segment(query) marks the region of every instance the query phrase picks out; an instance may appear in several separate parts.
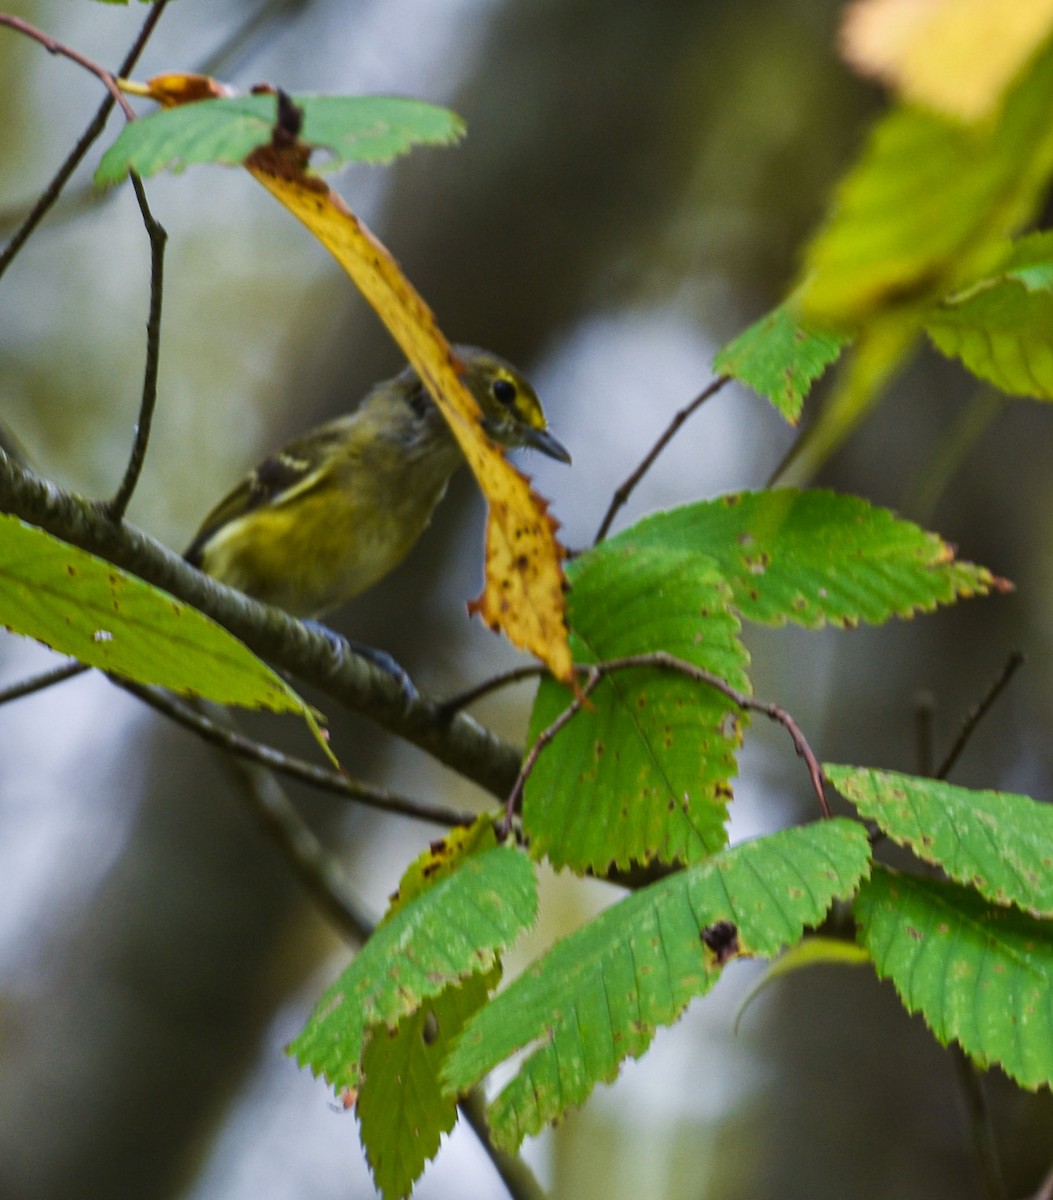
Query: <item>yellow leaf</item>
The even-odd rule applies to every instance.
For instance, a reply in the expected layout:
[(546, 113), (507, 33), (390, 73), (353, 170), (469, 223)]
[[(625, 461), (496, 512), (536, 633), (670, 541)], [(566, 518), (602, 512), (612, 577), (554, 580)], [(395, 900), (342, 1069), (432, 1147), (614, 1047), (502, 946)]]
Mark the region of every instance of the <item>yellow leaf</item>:
[[(565, 552), (556, 535), (557, 524), (547, 510), (547, 504), (482, 431), (478, 404), (459, 379), (464, 367), (437, 326), (434, 315), (387, 250), (335, 192), (306, 169), (310, 150), (297, 140), (297, 113), (278, 104), (280, 114), (271, 144), (254, 152), (244, 164), (256, 179), (316, 236), (337, 260), (377, 312), (443, 412), (489, 503), (484, 592), (468, 607), (519, 646), (542, 660), (559, 681), (572, 682), (572, 664), (565, 618), (565, 580), (561, 564)], [(201, 76), (164, 75), (148, 82), (149, 95), (165, 106), (227, 93), (221, 86)]]
[(905, 99), (972, 123), (981, 119), (997, 106), (1006, 88), (1053, 28), (1053, 0), (857, 0), (845, 10), (841, 33), (844, 58), (860, 72), (892, 85)]

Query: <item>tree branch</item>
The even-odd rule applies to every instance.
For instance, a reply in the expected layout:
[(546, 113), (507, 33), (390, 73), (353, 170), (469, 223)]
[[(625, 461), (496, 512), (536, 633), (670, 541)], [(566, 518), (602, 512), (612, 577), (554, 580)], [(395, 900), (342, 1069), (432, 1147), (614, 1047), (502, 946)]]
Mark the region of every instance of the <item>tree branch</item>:
[[(2, 276), (37, 226), (59, 197), (66, 183), (102, 131), (115, 102), (114, 97), (108, 93), (93, 118), (57, 172), (0, 254), (0, 278)], [(130, 73), (146, 45), (167, 5), (168, 0), (155, 0), (136, 38), (117, 71), (117, 75), (123, 77)]]
[(92, 502), (67, 492), (33, 474), (0, 451), (0, 512), (12, 513), (71, 544), (99, 556), (205, 612), (261, 657), (311, 683), (337, 702), (372, 719), (385, 728), (417, 746), (504, 800), (518, 773), (521, 752), (464, 713), (449, 718), (439, 703), (416, 695), (408, 700), (397, 678), (351, 650), (336, 656), (327, 636), (273, 607), (262, 604), (205, 576), (155, 540), (125, 522), (108, 522)]
[(205, 741), (238, 756), (316, 788), (375, 809), (445, 826), (465, 825), (473, 821), (473, 814), (442, 805), (411, 799), (295, 757), (246, 736), (234, 727), (228, 716), (222, 721), (160, 689), (114, 678), (115, 683), (160, 713), (194, 733)]

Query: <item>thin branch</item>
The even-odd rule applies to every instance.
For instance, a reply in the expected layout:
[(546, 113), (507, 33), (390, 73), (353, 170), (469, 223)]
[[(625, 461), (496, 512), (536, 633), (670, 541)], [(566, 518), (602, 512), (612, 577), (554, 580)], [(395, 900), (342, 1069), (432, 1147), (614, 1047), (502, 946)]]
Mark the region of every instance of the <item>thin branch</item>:
[(18, 682), (0, 690), (0, 705), (31, 695), (86, 672), (89, 668), (77, 661), (69, 661)]
[(1025, 657), (1018, 650), (1010, 655), (998, 676), (984, 696), (965, 718), (958, 736), (945, 758), (936, 771), (934, 777), (941, 780), (946, 779), (964, 750), (980, 722), (1009, 683), (1016, 672), (1025, 663)]
[(283, 753), (275, 748), (245, 736), (231, 724), (214, 720), (198, 707), (184, 702), (164, 690), (115, 679), (114, 682), (162, 714), (210, 743), (241, 757), (318, 789), (379, 810), (450, 827), (468, 824), (475, 818), (472, 813), (406, 797), (352, 778), (347, 775)]
[(494, 1145), (485, 1115), (485, 1099), (480, 1088), (476, 1087), (458, 1102), (458, 1109), (478, 1138), (496, 1170), (512, 1200), (544, 1200), (545, 1194), (527, 1164), (517, 1155), (510, 1154)]
[(950, 1048), (968, 1115), (973, 1147), (987, 1200), (1009, 1200), (1002, 1173), (989, 1109), (979, 1073), (972, 1061), (956, 1042)]
[(601, 681), (603, 674), (598, 666), (591, 666), (585, 680), (571, 702), (557, 717), (553, 722), (540, 733), (524, 759), (514, 784), (507, 798), (504, 816), (497, 829), (499, 839), (503, 840), (510, 832), (516, 810), (520, 803), (523, 789), (541, 753), (580, 710), (584, 705), (588, 696)]
[(713, 380), (698, 396), (676, 414), (664, 432), (634, 472), (617, 488), (594, 540), (594, 546), (605, 538), (616, 515), (664, 449), (687, 419), (707, 400), (721, 390), (730, 380), (730, 376), (722, 375)]
[(514, 668), (484, 681), (439, 703), (440, 711), (451, 716), (472, 704), (486, 695), (524, 680), (541, 676), (547, 674), (547, 667), (537, 664)]
[(780, 705), (759, 700), (740, 691), (716, 674), (663, 651), (606, 660), (596, 664), (576, 666), (574, 670), (585, 675), (585, 680), (575, 698), (538, 737), (524, 761), (506, 803), (506, 811), (498, 832), (507, 835), (516, 807), (520, 801), (525, 784), (541, 752), (584, 705), (588, 696), (606, 675), (628, 669), (649, 668), (674, 672), (715, 689), (741, 710), (757, 712), (784, 727), (792, 740), (796, 752), (804, 761), (823, 817), (828, 819), (831, 815), (825, 792), (825, 777), (818, 759), (794, 718)]
[(112, 522), (123, 518), (141, 473), (146, 454), (157, 396), (163, 287), (164, 256), (167, 233), (151, 212), (142, 182), (138, 175), (131, 173), (131, 180), (149, 240), (151, 253), (150, 297), (147, 325), (146, 358), (140, 408), (130, 457), (121, 483), (113, 498), (101, 506), (103, 514)]
[[(116, 100), (109, 91), (95, 115), (57, 172), (0, 254), (0, 278), (34, 230), (59, 197), (66, 183), (104, 128)], [(130, 73), (146, 45), (167, 5), (168, 0), (155, 0), (136, 38), (114, 76), (123, 77)]]
[[(256, 821), (274, 842), (316, 904), (354, 945), (360, 945), (369, 937), (374, 925), (360, 910), (349, 894), (348, 885), (339, 859), (329, 853), (288, 799), (270, 770), (229, 754), (224, 756), (224, 761), (239, 783), (239, 792)], [(223, 712), (217, 705), (203, 705), (204, 710), (214, 715)]]

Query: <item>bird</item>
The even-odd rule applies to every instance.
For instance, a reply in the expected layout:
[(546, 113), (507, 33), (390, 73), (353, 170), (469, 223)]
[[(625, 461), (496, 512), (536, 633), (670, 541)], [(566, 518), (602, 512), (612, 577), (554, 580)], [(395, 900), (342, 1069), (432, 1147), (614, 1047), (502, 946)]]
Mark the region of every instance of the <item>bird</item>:
[[(259, 464), (207, 514), (183, 557), (209, 576), (299, 618), (315, 620), (375, 585), (404, 559), (424, 531), (464, 456), (451, 430), (414, 368), (408, 367), (396, 376), (374, 386), (356, 409), (293, 440)], [(452, 348), (461, 365), (461, 379), (481, 407), (483, 431), (494, 441), (508, 448), (530, 447), (568, 465), (572, 456), (550, 431), (535, 389), (509, 361), (479, 347), (459, 345)], [(390, 657), (382, 653), (369, 655), (390, 669)]]

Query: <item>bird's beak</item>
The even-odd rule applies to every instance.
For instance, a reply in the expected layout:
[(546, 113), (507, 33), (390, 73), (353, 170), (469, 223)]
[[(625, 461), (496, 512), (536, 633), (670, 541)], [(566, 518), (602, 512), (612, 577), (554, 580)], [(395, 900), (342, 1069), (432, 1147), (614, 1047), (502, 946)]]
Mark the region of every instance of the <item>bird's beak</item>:
[(528, 428), (521, 432), (524, 445), (535, 449), (560, 462), (571, 464), (572, 460), (570, 453), (548, 430)]

